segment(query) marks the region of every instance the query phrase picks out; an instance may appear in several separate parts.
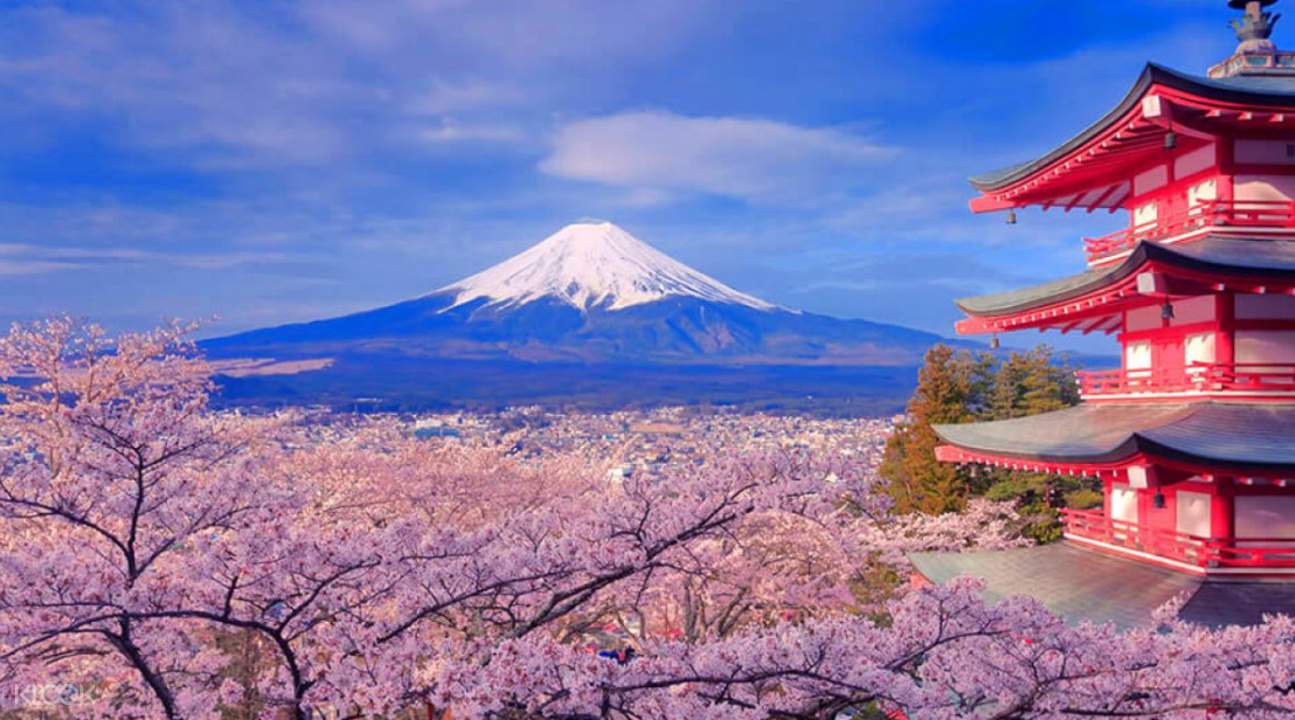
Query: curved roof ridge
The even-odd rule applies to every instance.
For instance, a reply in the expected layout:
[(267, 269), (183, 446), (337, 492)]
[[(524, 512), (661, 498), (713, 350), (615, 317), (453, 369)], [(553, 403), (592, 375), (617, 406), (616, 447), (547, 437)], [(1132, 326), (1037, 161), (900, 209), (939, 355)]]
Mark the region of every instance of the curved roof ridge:
[(1126, 278), (1149, 260), (1167, 262), (1183, 268), (1236, 275), (1277, 276), (1295, 273), (1295, 242), (1286, 239), (1208, 235), (1192, 242), (1172, 245), (1146, 240), (1141, 241), (1123, 261), (1102, 268), (1092, 269), (1067, 277), (1016, 290), (957, 299), (956, 305), (969, 315), (983, 317), (1023, 311), (1076, 298), (1105, 285)]
[(1059, 146), (1036, 158), (975, 176), (969, 179), (973, 187), (982, 192), (997, 190), (1040, 170), (1082, 145), (1117, 119), (1131, 110), (1153, 84), (1161, 84), (1177, 89), (1189, 91), (1226, 101), (1295, 106), (1295, 78), (1276, 76), (1242, 76), (1214, 79), (1182, 72), (1154, 62), (1148, 62), (1131, 88), (1114, 108)]
[(1208, 400), (1179, 402), (1131, 402), (1084, 404), (1053, 412), (1007, 420), (934, 426), (935, 433), (945, 442), (976, 453), (1007, 458), (1062, 463), (1110, 463), (1128, 459), (1140, 452), (1153, 456), (1209, 464), (1240, 471), (1255, 469), (1287, 471), (1295, 469), (1295, 446), (1289, 442), (1289, 427), (1295, 424), (1295, 403), (1231, 403)]

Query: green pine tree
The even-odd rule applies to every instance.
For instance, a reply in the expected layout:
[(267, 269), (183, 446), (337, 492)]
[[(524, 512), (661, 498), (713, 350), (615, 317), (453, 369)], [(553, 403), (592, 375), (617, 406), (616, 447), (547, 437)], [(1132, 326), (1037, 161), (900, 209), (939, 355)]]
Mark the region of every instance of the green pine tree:
[(935, 460), (934, 450), (941, 442), (931, 425), (974, 421), (1012, 419), (1063, 409), (1080, 402), (1070, 363), (1059, 360), (1046, 344), (1025, 353), (1012, 353), (1001, 360), (989, 353), (971, 354), (940, 345), (927, 352), (916, 390), (908, 406), (908, 419), (897, 428), (888, 442), (880, 473), (900, 512), (923, 512), (932, 514), (960, 510), (971, 496), (983, 495), (996, 500), (1016, 500), (1029, 521), (1024, 533), (1042, 542), (1059, 537), (1058, 507), (1090, 507), (1102, 498), (1089, 480), (983, 468), (963, 469)]
[(970, 490), (969, 474), (953, 465), (937, 462), (934, 452), (940, 441), (931, 425), (966, 422), (974, 417), (970, 409), (983, 400), (975, 396), (982, 388), (982, 379), (970, 354), (956, 352), (946, 345), (937, 345), (927, 352), (917, 388), (907, 407), (908, 420), (897, 428), (888, 442), (880, 472), (900, 512), (922, 512), (935, 514), (962, 509)]

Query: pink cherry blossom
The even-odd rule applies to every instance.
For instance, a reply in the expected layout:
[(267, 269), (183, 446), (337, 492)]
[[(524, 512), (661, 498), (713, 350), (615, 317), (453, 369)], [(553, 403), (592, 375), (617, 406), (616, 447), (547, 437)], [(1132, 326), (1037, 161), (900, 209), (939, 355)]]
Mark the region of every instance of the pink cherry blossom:
[[(1295, 713), (1295, 623), (1279, 616), (1253, 628), (1204, 629), (1179, 622), (1171, 606), (1138, 631), (1067, 624), (1027, 597), (986, 605), (974, 578), (914, 590), (903, 584), (905, 551), (1008, 547), (1021, 544), (1010, 506), (975, 501), (963, 515), (894, 516), (871, 467), (852, 457), (794, 451), (736, 454), (660, 478), (644, 475), (612, 480), (598, 464), (572, 455), (519, 461), (496, 447), (423, 444), (379, 423), (332, 443), (309, 442), (296, 414), (253, 417), (209, 408), (210, 374), (179, 326), (114, 338), (63, 318), (15, 328), (1, 342), (0, 454), (0, 700), (6, 708), (78, 717), (209, 718), (229, 710), (266, 717), (367, 717), (448, 709), (458, 718), (834, 718), (849, 708), (921, 718), (1227, 717), (1278, 718)], [(619, 655), (599, 653), (611, 641)]]

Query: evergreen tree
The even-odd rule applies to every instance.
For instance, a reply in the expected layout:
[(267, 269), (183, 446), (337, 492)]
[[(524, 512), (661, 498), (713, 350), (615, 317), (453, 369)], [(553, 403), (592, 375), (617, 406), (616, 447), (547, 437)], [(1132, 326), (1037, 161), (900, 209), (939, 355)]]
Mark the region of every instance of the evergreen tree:
[(1025, 371), (1021, 380), (1020, 417), (1054, 411), (1079, 403), (1078, 387), (1074, 375), (1074, 369), (1066, 362), (1058, 362), (1048, 345), (1041, 345), (1025, 354)]
[(1101, 498), (1086, 479), (983, 468), (965, 469), (936, 461), (934, 451), (941, 442), (931, 425), (1016, 418), (1063, 409), (1079, 402), (1078, 389), (1070, 363), (1058, 360), (1046, 344), (1024, 353), (1015, 352), (1000, 360), (990, 353), (973, 354), (940, 345), (929, 350), (919, 376), (919, 384), (909, 404), (906, 421), (899, 425), (888, 443), (880, 472), (899, 511), (935, 514), (961, 509), (970, 495), (981, 495), (1000, 500), (1018, 500), (1024, 513), (1034, 518), (1025, 533), (1043, 542), (1060, 536), (1056, 508), (1066, 506), (1090, 507)]
[[(1001, 362), (996, 372), (989, 419), (1011, 419), (1060, 410), (1079, 403), (1078, 387), (1074, 380), (1074, 372), (1068, 362), (1058, 361), (1050, 347), (1041, 345), (1031, 351), (1012, 354)], [(1073, 504), (1089, 507), (1095, 494), (1089, 487), (1091, 480), (1027, 472), (984, 469), (981, 475), (979, 485), (990, 499), (1018, 501), (1022, 512), (1031, 519), (1025, 530), (1026, 534), (1040, 541), (1048, 541), (1060, 537), (1058, 508)]]
[(1013, 418), (1022, 416), (1021, 409), (1025, 378), (1027, 371), (1025, 357), (1017, 353), (1013, 353), (998, 365), (993, 380), (990, 405), (985, 419), (992, 420)]
[(941, 343), (927, 352), (917, 388), (907, 407), (908, 419), (897, 428), (888, 442), (880, 471), (900, 512), (920, 512), (935, 514), (961, 509), (970, 490), (969, 475), (957, 466), (936, 461), (934, 451), (940, 440), (932, 428), (933, 424), (959, 423), (974, 419), (970, 409), (981, 401), (973, 395), (980, 389), (979, 377), (969, 353), (959, 353)]
[(1042, 345), (1025, 353), (1014, 352), (998, 364), (994, 375), (988, 413), (984, 419), (1010, 419), (1063, 409), (1079, 403), (1078, 386), (1074, 379), (1074, 370), (1067, 361), (1058, 361), (1049, 345)]
[(970, 381), (968, 397), (967, 411), (973, 418), (980, 419), (988, 417), (990, 412), (996, 385), (996, 379), (998, 362), (993, 353), (987, 352), (982, 352), (972, 356), (968, 356), (968, 364)]

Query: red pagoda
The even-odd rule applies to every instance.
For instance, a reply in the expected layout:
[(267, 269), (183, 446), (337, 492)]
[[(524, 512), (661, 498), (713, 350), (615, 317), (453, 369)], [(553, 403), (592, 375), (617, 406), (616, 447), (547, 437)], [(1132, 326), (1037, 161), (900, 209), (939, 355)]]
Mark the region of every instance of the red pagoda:
[(1280, 52), (1269, 38), (1278, 16), (1264, 9), (1277, 0), (1232, 0), (1229, 5), (1245, 13), (1232, 23), (1240, 42), (1234, 54), (1199, 77), (1149, 63), (1122, 102), (1089, 128), (1040, 158), (971, 179), (979, 195), (970, 203), (974, 212), (1006, 211), (1012, 223), (1018, 208), (1034, 207), (1090, 212), (1128, 211), (1128, 226), (1084, 242), (1088, 268), (1076, 275), (1029, 288), (957, 301), (967, 317), (956, 326), (963, 335), (1032, 329), (1115, 335), (1121, 347), (1120, 369), (1079, 374), (1083, 404), (1063, 411), (1021, 419), (937, 427), (942, 461), (1099, 478), (1105, 491), (1102, 511), (1065, 511), (1064, 543), (1005, 553), (913, 556), (919, 571), (935, 582), (964, 573), (986, 577), (989, 595), (1033, 594), (1066, 616), (1133, 624), (1145, 611), (1185, 591), (1191, 595), (1183, 614), (1208, 625), (1256, 622), (1262, 612), (1295, 611), (1295, 53)]

